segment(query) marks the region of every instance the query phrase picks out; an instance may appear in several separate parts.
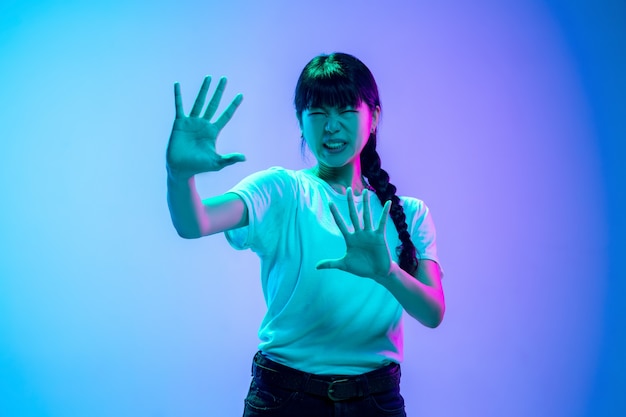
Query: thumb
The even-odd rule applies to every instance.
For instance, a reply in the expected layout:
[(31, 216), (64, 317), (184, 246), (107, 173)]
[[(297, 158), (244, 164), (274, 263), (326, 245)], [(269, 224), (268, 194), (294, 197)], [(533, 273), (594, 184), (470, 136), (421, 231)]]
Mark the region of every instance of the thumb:
[(221, 163), (223, 167), (231, 165), (236, 163), (245, 161), (246, 159), (244, 155), (239, 153), (229, 153), (231, 154), (224, 155), (222, 156)]
[(344, 263), (342, 259), (326, 259), (328, 260), (323, 260), (317, 263), (316, 268), (317, 270), (324, 269), (336, 269), (345, 270), (344, 265)]

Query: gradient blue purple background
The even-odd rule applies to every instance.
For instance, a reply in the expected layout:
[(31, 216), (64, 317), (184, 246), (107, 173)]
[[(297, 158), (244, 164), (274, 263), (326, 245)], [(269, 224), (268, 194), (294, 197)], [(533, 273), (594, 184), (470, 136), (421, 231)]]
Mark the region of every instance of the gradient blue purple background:
[(444, 323), (433, 332), (407, 319), (403, 389), (409, 416), (482, 417), (594, 417), (626, 415), (625, 225), (626, 7), (623, 1), (331, 1), (110, 1), (104, 2), (3, 0), (0, 6), (0, 188), (2, 195), (0, 230), (0, 417), (241, 416), (258, 326), (264, 311), (256, 255), (232, 250), (221, 235), (189, 242), (179, 238), (171, 225), (165, 199), (164, 150), (173, 118), (173, 82), (180, 81), (188, 110), (205, 74), (228, 75), (227, 98), (243, 91), (245, 101), (220, 138), (220, 151), (246, 153), (249, 161), (197, 180), (203, 196), (224, 192), (245, 175), (276, 164), (298, 169), (311, 163), (301, 158), (291, 95), (300, 70), (311, 57), (323, 52), (347, 51), (361, 58), (376, 75), (384, 105), (379, 147), (383, 162), (401, 193), (422, 198), (430, 206), (437, 226), (448, 309)]

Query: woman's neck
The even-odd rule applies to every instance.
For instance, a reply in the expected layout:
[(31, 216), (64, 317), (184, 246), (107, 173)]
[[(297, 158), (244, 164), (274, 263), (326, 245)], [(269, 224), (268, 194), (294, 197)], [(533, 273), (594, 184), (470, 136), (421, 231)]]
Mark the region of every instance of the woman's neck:
[(317, 165), (311, 169), (311, 172), (329, 184), (332, 188), (345, 195), (348, 187), (351, 187), (355, 195), (360, 195), (367, 186), (361, 174), (360, 164), (356, 164), (349, 164), (342, 167), (334, 168), (321, 165)]

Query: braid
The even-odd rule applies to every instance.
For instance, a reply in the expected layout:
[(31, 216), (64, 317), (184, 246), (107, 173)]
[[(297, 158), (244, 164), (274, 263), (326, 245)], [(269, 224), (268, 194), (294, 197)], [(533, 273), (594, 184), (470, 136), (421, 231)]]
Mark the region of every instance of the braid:
[[(302, 128), (302, 114), (306, 109), (323, 106), (337, 107), (356, 106), (360, 103), (365, 103), (372, 112), (381, 106), (378, 90), (374, 77), (365, 64), (352, 55), (341, 53), (333, 53), (329, 55), (322, 54), (314, 58), (305, 66), (298, 80), (294, 97), (294, 102), (297, 117)], [(372, 133), (360, 156), (362, 172), (382, 203), (391, 202), (390, 215), (398, 232), (399, 239), (401, 243), (396, 249), (400, 267), (413, 276), (417, 268), (416, 248), (412, 242), (406, 221), (406, 216), (400, 201), (396, 193), (396, 187), (389, 182), (389, 175), (381, 167), (380, 158), (376, 150), (376, 134)]]
[(376, 194), (383, 205), (390, 199), (392, 203), (390, 211), (390, 215), (397, 230), (401, 244), (395, 249), (399, 260), (399, 266), (409, 274), (414, 275), (418, 265), (418, 261), (416, 255), (416, 249), (411, 239), (404, 211), (399, 198), (396, 194), (396, 187), (389, 182), (389, 176), (387, 172), (381, 168), (381, 162), (380, 157), (376, 149), (376, 134), (372, 133), (360, 156), (363, 175), (367, 178), (369, 185), (374, 188)]

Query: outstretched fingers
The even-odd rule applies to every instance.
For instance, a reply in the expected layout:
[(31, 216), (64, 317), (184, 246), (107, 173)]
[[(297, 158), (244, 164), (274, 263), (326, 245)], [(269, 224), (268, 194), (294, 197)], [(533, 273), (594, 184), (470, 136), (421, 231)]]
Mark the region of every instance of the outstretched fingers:
[(177, 81), (174, 85), (175, 110), (176, 118), (180, 118), (184, 117), (184, 113), (181, 94), (180, 89), (180, 85)]
[(220, 131), (230, 120), (241, 103), (243, 99), (243, 95), (241, 94), (236, 95), (229, 105), (219, 117), (214, 124)]
[(214, 116), (216, 112), (224, 92), (226, 85), (227, 81), (226, 77), (221, 77), (218, 82), (218, 84), (214, 93), (210, 100), (206, 110), (203, 117), (208, 120), (209, 120)]
[(319, 261), (316, 265), (316, 269), (335, 269), (346, 270), (345, 263), (342, 259), (333, 259), (331, 260), (325, 260)]
[[(213, 118), (218, 108), (226, 86), (227, 81), (226, 77), (221, 77), (214, 93), (212, 96), (202, 117), (208, 121)], [(199, 117), (204, 106), (209, 88), (212, 80), (211, 76), (207, 75), (204, 80), (192, 107), (189, 117)], [(214, 124), (220, 130), (228, 123), (243, 100), (243, 94), (238, 94), (219, 117)], [(176, 119), (185, 117), (181, 93), (180, 85), (177, 81), (174, 85)]]
[(379, 219), (377, 228), (376, 230), (378, 233), (385, 234), (387, 221), (392, 202), (391, 200), (388, 200), (383, 207), (383, 210)]
[(370, 199), (370, 194), (367, 190), (363, 190), (363, 230), (368, 231), (372, 230), (371, 216)]
[(347, 190), (347, 197), (348, 207), (350, 219), (356, 232), (360, 227), (360, 220), (356, 208), (353, 191), (350, 186)]
[(329, 205), (331, 213), (340, 231), (344, 237), (348, 236), (350, 233), (346, 224), (342, 216), (339, 212), (336, 206), (332, 201)]
[(194, 104), (190, 113), (190, 117), (198, 117), (201, 112), (205, 102), (207, 93), (211, 82), (211, 76), (207, 75), (204, 79), (202, 85), (194, 103)]
[(244, 155), (239, 153), (231, 153), (222, 156), (220, 162), (222, 168), (239, 162), (244, 162), (246, 159)]

